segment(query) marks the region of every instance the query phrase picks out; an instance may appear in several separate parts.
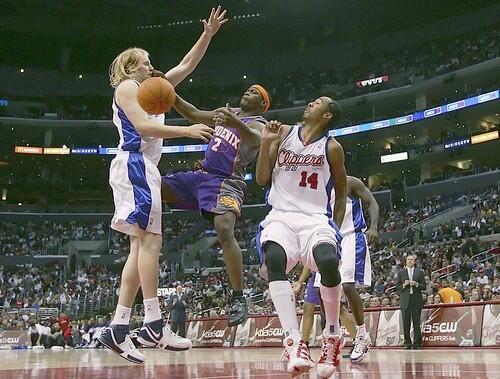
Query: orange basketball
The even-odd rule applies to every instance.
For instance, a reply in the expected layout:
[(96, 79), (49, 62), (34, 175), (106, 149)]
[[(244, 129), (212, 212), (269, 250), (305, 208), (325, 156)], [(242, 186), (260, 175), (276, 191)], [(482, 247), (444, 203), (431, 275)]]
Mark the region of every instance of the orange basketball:
[(151, 77), (142, 82), (139, 87), (137, 97), (138, 102), (142, 109), (149, 114), (156, 114), (154, 115), (165, 113), (169, 111), (175, 102), (175, 91), (170, 82), (165, 79), (158, 77)]

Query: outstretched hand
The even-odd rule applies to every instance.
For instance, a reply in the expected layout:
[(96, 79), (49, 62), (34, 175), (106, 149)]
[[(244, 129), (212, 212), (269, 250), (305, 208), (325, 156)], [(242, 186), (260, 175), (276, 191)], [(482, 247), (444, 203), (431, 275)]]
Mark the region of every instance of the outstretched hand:
[(208, 142), (212, 137), (214, 130), (208, 126), (207, 126), (203, 124), (194, 124), (187, 128), (187, 135), (185, 135), (189, 138), (195, 139), (199, 139), (205, 142)]
[(211, 36), (215, 35), (223, 24), (229, 20), (225, 18), (226, 10), (222, 10), (220, 4), (216, 9), (212, 7), (210, 15), (207, 22), (206, 18), (202, 20), (204, 28), (205, 33)]
[(269, 122), (268, 122), (264, 128), (262, 129), (261, 136), (262, 141), (272, 142), (277, 140), (281, 137), (283, 128), (282, 127), (282, 123), (278, 121), (274, 120)]
[(241, 126), (241, 122), (232, 109), (230, 108), (228, 103), (226, 103), (226, 107), (221, 107), (216, 109), (213, 119), (216, 125), (223, 125), (229, 128), (237, 128)]

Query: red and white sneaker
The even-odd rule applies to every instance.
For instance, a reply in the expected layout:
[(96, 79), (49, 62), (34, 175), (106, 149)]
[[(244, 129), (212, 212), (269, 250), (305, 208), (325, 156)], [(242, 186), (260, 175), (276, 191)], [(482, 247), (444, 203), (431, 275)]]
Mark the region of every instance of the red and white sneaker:
[(281, 357), (281, 361), (285, 362), (289, 362), (290, 358), (290, 348), (287, 346), (285, 346)]
[(333, 374), (339, 365), (341, 356), (340, 354), (343, 336), (335, 335), (325, 335), (324, 333), (323, 337), (322, 348), (322, 352), (319, 360), (317, 366), (317, 373), (319, 377), (324, 378), (330, 378)]
[(288, 364), (287, 369), (290, 374), (292, 378), (297, 376), (303, 373), (307, 373), (313, 366), (314, 368), (314, 363), (311, 359), (309, 349), (305, 342), (298, 336), (295, 338), (290, 336), (290, 337), (285, 338), (284, 342), (285, 350), (283, 354), (282, 359), (286, 358), (286, 352), (288, 352)]

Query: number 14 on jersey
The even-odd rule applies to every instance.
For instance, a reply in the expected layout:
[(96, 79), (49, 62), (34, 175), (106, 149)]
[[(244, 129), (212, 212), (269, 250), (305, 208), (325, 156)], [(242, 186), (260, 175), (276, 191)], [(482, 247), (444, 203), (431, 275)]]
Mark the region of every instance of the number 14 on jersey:
[(301, 174), (301, 181), (299, 182), (299, 186), (302, 187), (306, 187), (309, 185), (310, 188), (316, 190), (318, 186), (318, 174), (316, 173), (309, 174), (307, 171), (302, 171)]

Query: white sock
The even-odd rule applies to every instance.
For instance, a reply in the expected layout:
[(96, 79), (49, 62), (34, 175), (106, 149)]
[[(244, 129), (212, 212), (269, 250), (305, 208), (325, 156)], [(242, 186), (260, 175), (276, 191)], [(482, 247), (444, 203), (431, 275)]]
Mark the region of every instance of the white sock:
[(358, 326), (357, 327), (357, 333), (356, 337), (363, 336), (363, 337), (367, 334), (365, 324), (362, 325)]
[(116, 308), (114, 317), (112, 322), (110, 323), (113, 325), (129, 325), (131, 313), (131, 308), (118, 304)]
[(162, 318), (161, 315), (158, 298), (156, 297), (154, 298), (148, 299), (144, 299), (143, 304), (144, 302), (144, 308), (145, 314), (144, 323), (147, 323), (158, 320)]
[(280, 322), (286, 336), (290, 335), (295, 336), (300, 336), (298, 323), (296, 313), (296, 307), (295, 298), (291, 283), (287, 280), (285, 281), (274, 281), (269, 283), (269, 289), (272, 300), (279, 317)]
[(331, 335), (340, 335), (340, 327), (339, 320), (340, 306), (341, 288), (341, 284), (334, 287), (326, 287), (320, 284), (320, 289), (321, 297), (323, 301), (325, 312), (326, 324), (325, 333)]

